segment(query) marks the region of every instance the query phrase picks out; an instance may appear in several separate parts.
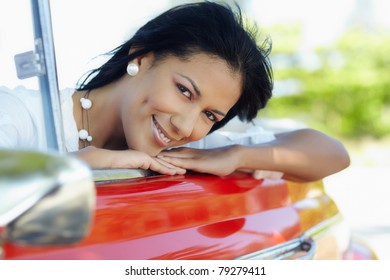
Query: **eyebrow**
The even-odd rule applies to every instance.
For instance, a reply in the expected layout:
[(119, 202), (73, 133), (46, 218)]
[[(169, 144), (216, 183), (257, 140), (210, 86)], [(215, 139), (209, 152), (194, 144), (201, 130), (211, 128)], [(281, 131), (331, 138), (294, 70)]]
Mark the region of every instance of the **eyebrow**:
[(223, 117), (227, 116), (226, 115), (226, 114), (216, 109), (215, 109), (211, 110), (211, 111), (222, 116)]
[(201, 93), (198, 87), (194, 81), (189, 77), (181, 74), (178, 74), (182, 77), (189, 81), (194, 89), (197, 95), (197, 96), (201, 96)]
[[(179, 74), (180, 76), (184, 78), (190, 82), (195, 91), (197, 96), (200, 97), (202, 95), (198, 87), (194, 81), (189, 77), (185, 75)], [(215, 109), (212, 109), (214, 110), (210, 110), (213, 112), (224, 117), (227, 115), (219, 110)]]

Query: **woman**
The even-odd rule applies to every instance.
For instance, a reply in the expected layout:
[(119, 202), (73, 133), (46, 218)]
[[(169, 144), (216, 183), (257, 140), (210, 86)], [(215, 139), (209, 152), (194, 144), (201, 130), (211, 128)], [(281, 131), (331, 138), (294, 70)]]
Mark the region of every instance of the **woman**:
[[(203, 138), (208, 134), (220, 128), (237, 115), (242, 120), (249, 121), (256, 117), (258, 110), (264, 107), (271, 96), (272, 88), (271, 68), (267, 58), (269, 51), (266, 44), (261, 48), (254, 42), (255, 35), (244, 30), (240, 13), (234, 14), (230, 8), (214, 3), (205, 2), (180, 6), (167, 11), (146, 24), (128, 41), (114, 50), (110, 59), (98, 69), (93, 70), (70, 96), (74, 106), (70, 114), (69, 106), (63, 105), (64, 123), (71, 123), (67, 138), (72, 143), (66, 148), (95, 168), (138, 168), (149, 169), (165, 174), (184, 174), (187, 169), (219, 175), (227, 175), (237, 170), (272, 170), (282, 172), (287, 180), (316, 180), (345, 168), (349, 163), (348, 154), (340, 143), (316, 131), (308, 129), (277, 135), (274, 141), (251, 146), (235, 145), (212, 149), (169, 148), (183, 145)], [(77, 127), (79, 139), (74, 135)]]

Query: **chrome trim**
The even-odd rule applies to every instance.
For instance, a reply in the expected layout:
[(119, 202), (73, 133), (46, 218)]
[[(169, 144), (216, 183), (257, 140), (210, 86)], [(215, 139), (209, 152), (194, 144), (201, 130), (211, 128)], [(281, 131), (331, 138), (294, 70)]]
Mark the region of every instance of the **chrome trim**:
[(26, 79), (32, 77), (43, 75), (45, 73), (45, 69), (42, 66), (42, 64), (39, 57), (43, 57), (43, 54), (37, 53), (33, 51), (29, 51), (28, 52), (20, 53), (15, 55), (14, 60), (18, 79)]
[(57, 167), (65, 165), (57, 159), (52, 158), (47, 155), (34, 152), (29, 152), (6, 150), (0, 150), (0, 196), (2, 199), (0, 206), (0, 228), (5, 227), (39, 202), (42, 198), (51, 193), (56, 191), (59, 185), (58, 178), (54, 176), (55, 172), (60, 172)]
[(37, 152), (4, 150), (0, 150), (0, 196), (1, 200), (0, 207), (0, 241), (12, 242), (29, 245), (46, 245), (69, 244), (81, 240), (89, 232), (92, 222), (95, 203), (95, 188), (89, 168), (83, 162), (71, 157), (54, 154), (45, 154)]
[(303, 239), (305, 238), (297, 238), (279, 245), (275, 246), (256, 252), (237, 258), (243, 260), (280, 260), (291, 259), (308, 260), (313, 259), (316, 251), (316, 245), (315, 241), (311, 238)]
[(102, 169), (100, 170), (94, 170), (92, 171), (94, 180), (96, 183), (105, 183), (114, 182), (122, 180), (141, 178), (155, 176), (161, 175), (148, 170), (136, 169)]
[(2, 241), (0, 238), (0, 260), (4, 259), (4, 250), (2, 246)]
[(275, 246), (258, 251), (242, 256), (236, 259), (245, 260), (269, 260), (292, 259), (296, 259), (303, 260), (313, 259), (316, 252), (316, 241), (330, 228), (336, 224), (339, 224), (342, 220), (341, 214), (338, 214), (322, 222), (308, 230), (304, 234), (297, 238)]
[(5, 232), (5, 228), (0, 226), (0, 260), (4, 259), (4, 252), (3, 245)]
[(42, 75), (38, 76), (40, 90), (42, 95), (43, 113), (44, 113), (47, 144), (50, 149), (56, 150), (61, 153), (65, 153), (65, 148), (62, 121), (62, 117), (57, 79), (57, 75), (56, 64), (51, 21), (49, 0), (31, 0), (31, 5), (33, 18), (35, 45), (35, 53), (39, 55), (39, 62), (42, 69)]
[[(309, 238), (301, 243), (300, 246), (301, 251), (300, 252), (296, 252), (298, 253), (297, 257), (293, 258), (296, 260), (310, 260), (314, 259), (314, 258), (317, 248), (316, 242), (311, 238)], [(301, 252), (305, 252), (305, 253), (301, 255), (299, 253)]]

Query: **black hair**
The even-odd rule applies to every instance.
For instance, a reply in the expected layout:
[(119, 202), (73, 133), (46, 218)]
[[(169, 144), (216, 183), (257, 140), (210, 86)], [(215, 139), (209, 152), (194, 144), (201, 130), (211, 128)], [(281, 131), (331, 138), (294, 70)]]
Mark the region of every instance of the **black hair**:
[[(242, 74), (242, 91), (239, 100), (229, 111), (223, 120), (214, 124), (209, 133), (224, 126), (228, 121), (237, 116), (243, 121), (250, 121), (257, 116), (259, 110), (265, 107), (272, 94), (273, 83), (271, 66), (268, 57), (271, 50), (271, 43), (267, 38), (262, 45), (256, 45), (257, 29), (253, 24), (252, 29), (245, 28), (240, 8), (236, 5), (238, 11), (234, 12), (230, 6), (208, 1), (181, 5), (168, 10), (150, 21), (140, 28), (131, 39), (107, 54), (113, 56), (102, 66), (91, 71), (79, 86), (77, 90), (89, 90), (101, 87), (121, 78), (126, 72), (127, 63), (134, 59), (149, 52), (153, 52), (157, 60), (172, 55), (185, 59), (196, 53), (206, 53), (223, 59), (233, 71)], [(134, 51), (129, 53), (131, 47)]]

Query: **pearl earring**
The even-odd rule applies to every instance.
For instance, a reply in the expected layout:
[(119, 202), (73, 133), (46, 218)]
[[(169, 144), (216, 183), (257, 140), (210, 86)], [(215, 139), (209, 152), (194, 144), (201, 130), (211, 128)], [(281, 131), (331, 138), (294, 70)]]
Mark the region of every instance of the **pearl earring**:
[(133, 63), (129, 63), (127, 67), (127, 73), (131, 76), (133, 77), (136, 76), (139, 70), (139, 66), (137, 64)]

